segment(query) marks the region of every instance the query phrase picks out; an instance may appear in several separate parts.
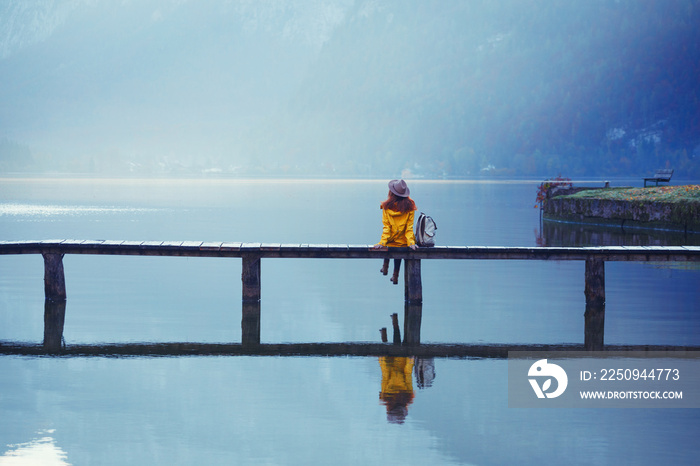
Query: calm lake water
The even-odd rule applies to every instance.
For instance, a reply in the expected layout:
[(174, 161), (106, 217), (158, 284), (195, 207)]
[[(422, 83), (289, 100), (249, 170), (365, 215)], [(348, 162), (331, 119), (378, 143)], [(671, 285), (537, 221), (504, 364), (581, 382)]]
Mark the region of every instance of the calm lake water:
[[(386, 360), (366, 357), (194, 357), (66, 358), (4, 356), (0, 358), (0, 464), (273, 464), (697, 464), (700, 411), (691, 409), (508, 409), (507, 360), (483, 359)], [(379, 203), (387, 196), (386, 181), (346, 181), (2, 179), (0, 183), (0, 240), (73, 239), (237, 241), (248, 242), (374, 244), (382, 232)], [(65, 344), (132, 342), (241, 342), (241, 265), (238, 259), (94, 256), (64, 257), (68, 297), (64, 332)], [(524, 261), (423, 261), (423, 313), (421, 341), (431, 343), (581, 344), (584, 339), (583, 263)], [(403, 286), (395, 286), (379, 273), (379, 261), (263, 259), (262, 266), (261, 342), (379, 342), (381, 326), (391, 328), (390, 314), (403, 315)], [(412, 182), (408, 182), (419, 209), (436, 218), (439, 244), (503, 246), (636, 244), (700, 244), (699, 236), (583, 228), (563, 224), (540, 224), (539, 211), (533, 207), (538, 182)], [(605, 343), (615, 345), (700, 345), (700, 270), (679, 264), (606, 263)], [(41, 343), (43, 336), (43, 262), (40, 256), (0, 256), (0, 341)], [(387, 400), (383, 372), (392, 363), (415, 373), (405, 380), (412, 394), (397, 412)], [(428, 377), (416, 379), (417, 367), (424, 367)]]

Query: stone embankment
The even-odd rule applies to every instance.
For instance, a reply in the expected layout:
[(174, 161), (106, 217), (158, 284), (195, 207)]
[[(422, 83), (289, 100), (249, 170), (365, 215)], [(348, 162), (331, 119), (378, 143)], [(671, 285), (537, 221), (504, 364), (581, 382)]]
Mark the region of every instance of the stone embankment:
[(700, 233), (700, 201), (692, 199), (666, 199), (661, 195), (655, 197), (654, 187), (644, 192), (637, 188), (616, 189), (578, 187), (565, 189), (556, 188), (551, 191), (543, 207), (543, 218), (553, 220), (634, 228), (645, 228)]

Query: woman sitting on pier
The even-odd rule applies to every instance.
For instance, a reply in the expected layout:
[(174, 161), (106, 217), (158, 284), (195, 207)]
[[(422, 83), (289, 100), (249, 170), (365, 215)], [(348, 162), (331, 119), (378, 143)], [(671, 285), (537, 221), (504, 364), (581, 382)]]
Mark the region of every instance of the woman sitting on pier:
[[(409, 247), (413, 250), (417, 248), (413, 230), (414, 220), (414, 212), (417, 208), (414, 201), (409, 197), (410, 191), (404, 180), (392, 180), (388, 183), (389, 189), (388, 198), (381, 204), (383, 228), (380, 242), (373, 247), (379, 249), (385, 247)], [(391, 280), (394, 284), (398, 284), (398, 277), (401, 259), (394, 259), (394, 268)], [(388, 275), (389, 259), (386, 258), (380, 271), (384, 275)]]

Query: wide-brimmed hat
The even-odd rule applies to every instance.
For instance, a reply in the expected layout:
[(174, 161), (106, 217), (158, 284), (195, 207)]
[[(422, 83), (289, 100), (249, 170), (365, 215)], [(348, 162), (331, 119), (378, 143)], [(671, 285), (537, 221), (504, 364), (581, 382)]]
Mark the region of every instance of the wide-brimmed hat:
[(410, 191), (405, 181), (403, 180), (391, 180), (388, 184), (390, 191), (397, 196), (402, 197), (409, 197)]

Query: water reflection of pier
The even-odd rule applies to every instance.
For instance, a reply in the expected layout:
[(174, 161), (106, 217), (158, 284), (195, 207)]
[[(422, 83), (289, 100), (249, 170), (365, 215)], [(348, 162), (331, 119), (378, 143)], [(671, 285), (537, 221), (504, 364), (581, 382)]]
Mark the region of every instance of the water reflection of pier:
[[(353, 356), (362, 357), (379, 357), (383, 356), (435, 358), (481, 358), (508, 359), (508, 352), (565, 351), (585, 351), (584, 344), (545, 344), (541, 345), (485, 344), (423, 344), (416, 346), (410, 346), (376, 343), (266, 343), (258, 345), (244, 345), (240, 343), (215, 343), (166, 342), (160, 343), (71, 344), (60, 348), (60, 357), (125, 357), (140, 356), (153, 357), (166, 356), (170, 357), (185, 356), (265, 356), (288, 357), (308, 356), (339, 357)], [(6, 342), (0, 342), (0, 354), (5, 355), (40, 356), (55, 356), (57, 352), (47, 351), (44, 345), (21, 342)], [(605, 351), (614, 352), (624, 352), (651, 353), (661, 351), (700, 351), (699, 346), (647, 345), (606, 345)]]
[[(66, 301), (58, 301), (46, 300), (44, 307), (44, 335), (42, 349), (49, 353), (66, 353), (67, 349), (63, 342), (63, 335), (66, 307)], [(398, 319), (395, 313), (393, 346), (403, 347), (408, 351), (396, 354), (413, 354), (411, 349), (420, 348), (420, 336), (422, 312), (422, 303), (405, 303), (404, 312), (403, 340), (400, 331), (396, 326)], [(241, 331), (241, 351), (255, 351), (261, 344), (261, 302), (243, 302), (242, 308)], [(598, 307), (592, 306), (587, 306), (585, 314), (584, 336), (584, 348), (588, 350), (604, 350), (603, 336), (604, 332), (604, 304)], [(235, 346), (224, 346), (220, 347), (212, 346), (212, 351), (216, 348), (226, 348), (231, 352)], [(341, 345), (335, 348), (340, 351), (353, 347)], [(202, 350), (208, 346), (201, 345), (192, 347)], [(393, 350), (379, 354), (395, 354)], [(321, 347), (308, 346), (309, 349)], [(324, 348), (333, 349), (332, 345)], [(2, 352), (2, 344), (0, 344), (0, 352)], [(376, 348), (370, 345), (366, 348)], [(455, 345), (443, 345), (449, 347)]]

